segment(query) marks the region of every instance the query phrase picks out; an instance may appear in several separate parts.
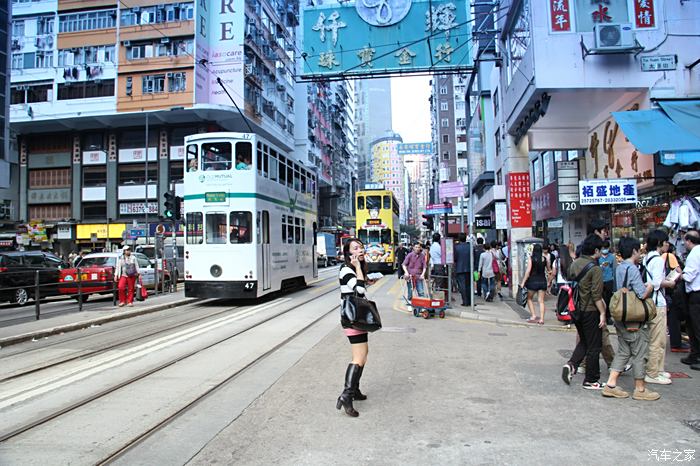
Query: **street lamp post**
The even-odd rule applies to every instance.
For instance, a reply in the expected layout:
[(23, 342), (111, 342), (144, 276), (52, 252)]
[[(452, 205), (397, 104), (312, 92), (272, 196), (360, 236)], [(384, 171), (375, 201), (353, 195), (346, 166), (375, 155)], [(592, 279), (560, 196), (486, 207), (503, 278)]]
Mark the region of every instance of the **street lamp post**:
[(149, 208), (148, 201), (148, 182), (149, 174), (148, 169), (149, 147), (149, 114), (150, 113), (146, 112), (145, 117), (145, 185), (145, 195), (144, 200), (145, 216), (146, 244), (150, 244), (149, 216), (148, 213)]

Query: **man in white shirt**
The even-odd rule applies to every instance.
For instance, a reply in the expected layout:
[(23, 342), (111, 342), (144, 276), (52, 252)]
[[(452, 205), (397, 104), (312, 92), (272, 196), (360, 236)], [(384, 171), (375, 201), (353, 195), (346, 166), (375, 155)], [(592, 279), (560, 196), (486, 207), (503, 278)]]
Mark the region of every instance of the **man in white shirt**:
[(690, 365), (691, 369), (700, 370), (700, 246), (700, 235), (695, 231), (689, 231), (684, 237), (684, 244), (689, 251), (682, 277), (685, 283), (689, 299), (688, 308), (687, 329), (691, 346), (691, 351), (687, 357), (680, 359), (682, 363)]
[(646, 276), (641, 278), (646, 282), (651, 282), (653, 286), (653, 291), (651, 296), (654, 301), (657, 311), (657, 315), (649, 324), (649, 345), (645, 379), (646, 383), (667, 385), (671, 383), (670, 373), (664, 371), (667, 333), (667, 305), (665, 297), (665, 289), (675, 286), (675, 281), (666, 280), (665, 262), (660, 255), (668, 251), (668, 235), (661, 230), (654, 230), (648, 235), (646, 245), (648, 253), (644, 261)]
[(430, 250), (431, 276), (438, 290), (446, 290), (446, 273), (442, 259), (441, 240), (441, 234), (435, 233), (432, 238), (432, 242), (430, 246)]

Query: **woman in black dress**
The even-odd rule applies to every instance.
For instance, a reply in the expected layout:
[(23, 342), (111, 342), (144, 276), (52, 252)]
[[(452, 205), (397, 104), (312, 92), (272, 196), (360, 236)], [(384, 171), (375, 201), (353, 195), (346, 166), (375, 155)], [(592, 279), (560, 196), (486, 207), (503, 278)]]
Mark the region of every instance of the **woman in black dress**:
[[(548, 277), (551, 271), (549, 261), (543, 255), (543, 250), (541, 244), (534, 244), (532, 254), (529, 259), (524, 277), (521, 286), (527, 289), (527, 304), (531, 317), (526, 322), (544, 324), (545, 306), (544, 301), (546, 291), (548, 287)], [(533, 300), (535, 294), (537, 294), (539, 303), (540, 313), (540, 317), (538, 320), (536, 315)]]

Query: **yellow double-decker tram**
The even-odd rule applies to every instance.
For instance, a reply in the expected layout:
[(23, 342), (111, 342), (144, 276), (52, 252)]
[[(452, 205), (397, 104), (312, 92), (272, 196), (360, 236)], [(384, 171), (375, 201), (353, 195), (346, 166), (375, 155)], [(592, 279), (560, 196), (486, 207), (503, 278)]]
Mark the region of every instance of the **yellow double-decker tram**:
[(365, 244), (366, 252), (366, 259), (369, 271), (393, 272), (396, 266), (394, 254), (399, 242), (399, 204), (393, 192), (385, 189), (367, 189), (356, 192), (355, 202), (356, 212), (356, 227), (357, 237)]

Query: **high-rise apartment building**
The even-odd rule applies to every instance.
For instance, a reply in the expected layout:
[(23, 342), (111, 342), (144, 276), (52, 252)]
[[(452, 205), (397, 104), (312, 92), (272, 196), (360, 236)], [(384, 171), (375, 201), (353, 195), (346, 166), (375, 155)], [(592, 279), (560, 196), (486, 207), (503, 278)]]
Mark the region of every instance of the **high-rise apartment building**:
[[(10, 151), (9, 124), (9, 104), (8, 99), (10, 87), (9, 73), (10, 63), (10, 54), (12, 40), (8, 32), (9, 18), (9, 2), (0, 2), (0, 224), (16, 220), (18, 197), (17, 172), (17, 156)], [(7, 231), (5, 239), (0, 232), (0, 248), (12, 244), (12, 231)], [(8, 229), (12, 229), (13, 223), (8, 223)]]
[(125, 224), (148, 222), (151, 231), (162, 208), (162, 194), (173, 186), (181, 195), (184, 158), (183, 142), (186, 135), (207, 131), (257, 131), (284, 150), (293, 151), (295, 102), (293, 86), (295, 47), (299, 5), (297, 0), (254, 0), (235, 10), (227, 1), (215, 6), (213, 2), (132, 0), (128, 3), (114, 0), (87, 0), (29, 1), (13, 0), (11, 44), (11, 126), (19, 148), (19, 200), (16, 219), (26, 222), (41, 222), (47, 227), (48, 240), (59, 238), (57, 227), (60, 223), (63, 239), (98, 247), (120, 240)]
[(361, 189), (371, 179), (370, 173), (371, 159), (370, 147), (373, 141), (385, 135), (388, 131), (392, 131), (392, 115), (391, 82), (389, 78), (378, 78), (376, 79), (359, 80), (355, 82), (356, 122), (358, 181), (358, 185)]
[(400, 135), (389, 131), (385, 136), (374, 140), (371, 144), (370, 148), (371, 155), (370, 178), (371, 182), (384, 184), (385, 189), (392, 190), (399, 204), (400, 210), (400, 217), (401, 223), (406, 223), (407, 218), (405, 196), (406, 198), (406, 175), (403, 158), (398, 152), (398, 145), (403, 141)]

